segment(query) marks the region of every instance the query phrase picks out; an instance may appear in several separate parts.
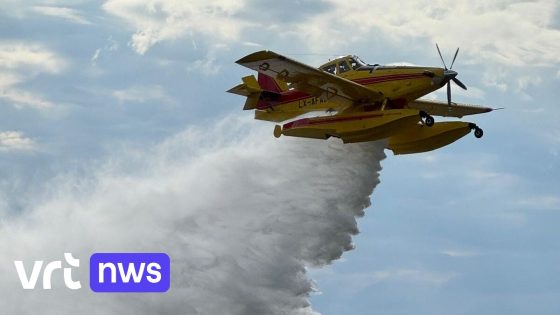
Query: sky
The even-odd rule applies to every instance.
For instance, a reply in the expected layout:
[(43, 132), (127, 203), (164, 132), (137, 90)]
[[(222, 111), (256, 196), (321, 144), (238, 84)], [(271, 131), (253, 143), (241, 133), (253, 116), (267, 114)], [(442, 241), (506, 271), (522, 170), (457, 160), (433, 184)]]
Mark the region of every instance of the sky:
[[(305, 312), (327, 314), (473, 314), (558, 314), (560, 241), (556, 228), (560, 219), (560, 112), (558, 106), (560, 75), (560, 6), (557, 1), (378, 1), (308, 0), (274, 2), (253, 0), (229, 1), (148, 1), (132, 0), (88, 1), (1, 1), (0, 21), (0, 241), (18, 245), (4, 256), (8, 261), (21, 254), (32, 259), (39, 254), (56, 257), (63, 253), (65, 243), (83, 253), (99, 250), (104, 238), (94, 239), (95, 230), (88, 222), (98, 214), (124, 228), (125, 216), (143, 207), (133, 194), (109, 193), (131, 185), (149, 197), (139, 199), (157, 209), (169, 209), (168, 215), (183, 217), (177, 207), (192, 203), (203, 208), (224, 206), (221, 201), (253, 209), (235, 198), (235, 191), (265, 203), (258, 180), (276, 188), (280, 167), (297, 171), (298, 158), (309, 165), (308, 176), (324, 176), (321, 160), (340, 167), (338, 176), (350, 176), (337, 158), (304, 159), (294, 153), (309, 145), (318, 156), (342, 150), (355, 151), (356, 183), (363, 183), (363, 193), (347, 206), (352, 218), (365, 204), (361, 200), (375, 188), (364, 216), (356, 220), (360, 233), (352, 237), (352, 251), (347, 236), (357, 232), (347, 228), (333, 253), (345, 252), (339, 260), (334, 254), (322, 259), (301, 253), (317, 247), (318, 240), (306, 234), (300, 248), (285, 247), (301, 261), (281, 265), (304, 274), (285, 285), (311, 293), (309, 307), (305, 294), (292, 301), (279, 293), (292, 294), (271, 285), (270, 295), (258, 301), (249, 298), (251, 289), (235, 287), (225, 291), (212, 287), (200, 264), (206, 256), (193, 250), (188, 240), (166, 248), (172, 252), (192, 254), (200, 283), (207, 291), (189, 288), (176, 294), (194, 302), (186, 314), (224, 312), (197, 308), (210, 300), (224, 307), (236, 299), (259, 307), (239, 311), (282, 312), (266, 303), (301, 305)], [(470, 135), (438, 151), (408, 156), (382, 156), (377, 147), (371, 151), (371, 164), (364, 159), (366, 147), (339, 148), (332, 140), (324, 144), (272, 139), (272, 124), (251, 120), (252, 113), (241, 111), (244, 99), (224, 92), (252, 72), (233, 62), (249, 53), (267, 48), (316, 67), (337, 55), (355, 54), (368, 63), (441, 66), (435, 42), (449, 64), (457, 47), (461, 48), (454, 68), (468, 88), (467, 92), (453, 86), (453, 100), (506, 109), (464, 119), (485, 129), (482, 140)], [(246, 180), (256, 186), (224, 192), (213, 187), (231, 187), (217, 173), (204, 179), (199, 195), (212, 195), (207, 204), (199, 196), (177, 197), (204, 174), (194, 169), (198, 164), (240, 176), (253, 169), (249, 157), (257, 159), (260, 178)], [(108, 230), (119, 250), (143, 249), (162, 242), (156, 231), (142, 247), (129, 241), (143, 232), (132, 229), (127, 235)], [(207, 244), (218, 247), (221, 239), (249, 227), (222, 219), (223, 235), (212, 229), (178, 235), (185, 238), (218, 235)], [(314, 198), (302, 198), (296, 208), (329, 200), (312, 180), (305, 190)], [(76, 228), (64, 228), (66, 223), (83, 223), (90, 237), (76, 238), (86, 245), (62, 242), (63, 237), (77, 237)], [(188, 217), (203, 226), (220, 216), (197, 217), (197, 207), (188, 205)], [(347, 194), (345, 182), (328, 186), (334, 193)], [(38, 222), (48, 216), (61, 233)], [(147, 210), (138, 215), (140, 223), (156, 216)], [(85, 294), (82, 300), (94, 305), (103, 300)], [(428, 97), (444, 100), (445, 90)], [(269, 263), (260, 276), (271, 276)], [(18, 289), (4, 285), (4, 295)], [(45, 297), (39, 293), (32, 298), (39, 303)], [(239, 257), (225, 250), (221, 257)], [(163, 232), (171, 223), (159, 221)], [(239, 210), (247, 218), (256, 212)], [(228, 265), (207, 272), (224, 272)], [(249, 222), (265, 222), (265, 215)], [(51, 247), (41, 239), (56, 241)], [(32, 309), (13, 309), (24, 314)], [(132, 299), (142, 305), (150, 302)]]

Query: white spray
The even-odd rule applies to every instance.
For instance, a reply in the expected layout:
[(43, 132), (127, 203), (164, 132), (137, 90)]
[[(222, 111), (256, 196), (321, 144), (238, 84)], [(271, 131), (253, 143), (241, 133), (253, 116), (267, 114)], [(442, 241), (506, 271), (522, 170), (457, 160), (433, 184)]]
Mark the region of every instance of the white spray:
[[(208, 128), (192, 128), (172, 138), (151, 150), (117, 153), (86, 176), (62, 175), (53, 181), (43, 196), (34, 198), (33, 204), (20, 215), (0, 219), (0, 271), (2, 275), (0, 307), (7, 314), (167, 314), (314, 314), (307, 301), (313, 284), (305, 274), (306, 266), (321, 266), (339, 258), (343, 252), (352, 249), (351, 236), (358, 232), (356, 220), (370, 204), (369, 197), (379, 180), (380, 161), (385, 157), (381, 143), (344, 145), (338, 140), (323, 141), (288, 138), (274, 139), (267, 125), (236, 117), (228, 118)], [(97, 294), (90, 291), (88, 281), (89, 256), (95, 252), (137, 252), (167, 252), (172, 259), (171, 290), (163, 294)], [(68, 290), (53, 278), (53, 290), (22, 291), (12, 261), (56, 258), (68, 251), (83, 262), (75, 277), (82, 280), (83, 290)]]

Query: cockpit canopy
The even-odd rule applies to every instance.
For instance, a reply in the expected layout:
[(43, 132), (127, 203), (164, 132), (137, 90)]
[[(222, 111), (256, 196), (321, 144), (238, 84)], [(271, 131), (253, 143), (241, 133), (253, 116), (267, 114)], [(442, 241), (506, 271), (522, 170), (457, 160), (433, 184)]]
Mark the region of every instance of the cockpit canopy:
[(325, 64), (320, 67), (321, 70), (328, 72), (332, 74), (337, 75), (344, 73), (351, 70), (357, 70), (364, 67), (369, 66), (358, 57), (349, 55), (349, 56), (340, 57)]

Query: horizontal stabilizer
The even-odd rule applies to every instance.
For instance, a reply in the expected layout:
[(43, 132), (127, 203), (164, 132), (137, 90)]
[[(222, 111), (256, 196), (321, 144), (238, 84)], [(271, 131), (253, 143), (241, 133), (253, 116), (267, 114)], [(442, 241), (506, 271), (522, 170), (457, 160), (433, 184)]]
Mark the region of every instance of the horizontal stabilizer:
[(243, 82), (243, 83), (236, 86), (227, 91), (227, 92), (244, 96), (248, 96), (252, 94), (253, 93), (257, 93), (262, 91), (260, 87), (256, 78), (252, 75), (241, 78)]
[[(259, 75), (259, 81), (252, 75), (241, 78), (243, 83), (236, 86), (227, 91), (227, 92), (247, 97), (243, 110), (249, 110), (258, 108), (260, 104), (266, 107), (269, 102), (279, 99), (281, 95), (278, 90), (286, 86), (268, 77)], [(263, 84), (272, 86), (273, 84), (275, 89), (279, 89), (276, 91), (271, 91), (263, 87)]]

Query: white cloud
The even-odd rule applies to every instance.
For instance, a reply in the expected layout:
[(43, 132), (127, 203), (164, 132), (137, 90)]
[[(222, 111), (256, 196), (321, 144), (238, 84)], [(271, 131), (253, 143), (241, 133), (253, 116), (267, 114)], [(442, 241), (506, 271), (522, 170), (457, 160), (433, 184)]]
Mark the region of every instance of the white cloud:
[(399, 62), (394, 62), (386, 64), (388, 66), (419, 66), (419, 65), (409, 62), (401, 61)]
[(3, 98), (17, 108), (26, 107), (32, 107), (38, 109), (46, 109), (51, 108), (55, 105), (53, 103), (43, 98), (43, 96), (27, 91), (10, 87), (10, 88), (4, 91), (0, 89), (0, 98)]
[(42, 6), (35, 6), (31, 9), (38, 13), (48, 16), (56, 17), (68, 20), (74, 23), (81, 24), (92, 24), (87, 19), (82, 16), (81, 12), (75, 9), (68, 8), (64, 7)]
[(508, 90), (508, 85), (506, 82), (508, 76), (507, 72), (503, 67), (498, 69), (494, 69), (489, 71), (484, 71), (482, 78), (482, 83), (489, 87), (498, 89), (499, 91), (504, 92)]
[[(207, 49), (211, 43), (220, 42), (245, 46), (262, 46), (267, 49), (291, 46), (294, 42), (299, 44), (304, 53), (356, 52), (356, 49), (370, 49), (363, 44), (381, 42), (400, 46), (407, 45), (411, 42), (433, 49), (434, 62), (437, 55), (433, 43), (438, 42), (449, 63), (456, 46), (462, 47), (457, 64), (476, 66), (485, 86), (505, 93), (513, 87), (521, 87), (516, 92), (522, 99), (530, 100), (530, 94), (523, 92), (527, 85), (516, 80), (521, 67), (530, 77), (560, 63), (560, 30), (549, 27), (556, 4), (555, 0), (540, 0), (532, 2), (509, 1), (461, 0), (450, 2), (434, 2), (429, 0), (390, 2), (379, 0), (359, 0), (352, 3), (351, 10), (345, 0), (326, 0), (323, 5), (327, 10), (306, 11), (303, 18), (280, 21), (263, 21), (243, 13), (251, 11), (251, 3), (247, 1), (174, 1), (108, 0), (103, 7), (105, 11), (122, 19), (135, 31), (130, 40), (132, 47), (138, 54), (144, 54), (155, 44), (162, 41), (171, 41), (190, 37), (196, 48)], [(213, 58), (203, 58), (194, 62), (190, 68), (215, 69), (207, 66), (213, 62)], [(476, 99), (484, 99), (484, 89), (466, 91), (466, 96)], [(321, 62), (315, 57), (309, 57), (307, 62)], [(208, 41), (202, 44), (194, 43), (198, 41)], [(388, 47), (375, 47), (382, 50)]]
[(4, 131), (0, 133), (0, 152), (19, 150), (32, 150), (35, 146), (35, 142), (31, 139), (24, 136), (21, 132), (15, 131)]
[(453, 92), (452, 90), (453, 95), (457, 95), (462, 97), (481, 100), (485, 98), (485, 91), (477, 87), (473, 86), (472, 85), (468, 86), (468, 90), (464, 90), (452, 84), (453, 86)]
[(0, 41), (0, 69), (19, 70), (23, 70), (27, 73), (44, 73), (56, 74), (61, 72), (66, 67), (66, 63), (63, 59), (41, 45), (37, 44), (32, 44), (21, 42)]
[[(469, 85), (467, 90), (462, 89), (453, 83), (451, 83), (452, 97), (452, 102), (456, 102), (460, 103), (469, 102), (463, 99), (482, 100), (485, 98), (485, 91), (475, 86)], [(422, 98), (442, 100), (447, 100), (446, 87), (435, 91), (427, 95), (422, 97)]]
[(0, 72), (0, 91), (1, 91), (10, 86), (20, 83), (23, 79), (22, 77), (16, 74), (12, 73), (4, 73)]
[[(298, 38), (312, 52), (321, 53), (325, 51), (351, 51), (371, 49), (363, 43), (384, 43), (385, 47), (374, 46), (374, 49), (395, 49), (391, 45), (409, 50), (413, 53), (426, 47), (433, 50), (434, 62), (437, 54), (433, 43), (438, 42), (449, 64), (456, 46), (462, 47), (455, 68), (461, 71), (461, 65), (476, 65), (485, 85), (504, 92), (508, 90), (508, 85), (518, 85), (516, 79), (520, 71), (532, 76), (560, 64), (560, 30), (549, 27), (556, 4), (554, 0), (542, 0), (527, 2), (511, 1), (461, 0), (449, 2), (435, 2), (430, 0), (389, 2), (380, 0), (360, 0), (352, 2), (352, 7), (357, 9), (349, 9), (346, 0), (327, 0), (333, 8), (308, 17), (302, 22), (296, 21), (291, 25), (282, 27), (282, 31), (275, 31), (281, 37)], [(411, 42), (421, 47), (410, 47)], [(482, 92), (475, 97), (482, 96)]]
[(91, 61), (94, 65), (96, 63), (100, 55), (101, 51), (101, 49), (96, 49), (92, 57), (91, 56)]
[[(171, 314), (315, 314), (307, 303), (313, 285), (306, 275), (306, 266), (324, 266), (352, 248), (351, 236), (358, 232), (356, 219), (370, 203), (369, 196), (379, 181), (380, 161), (385, 157), (381, 143), (345, 145), (338, 140), (324, 141), (272, 137), (269, 125), (257, 124), (252, 118), (232, 116), (219, 123), (185, 131), (155, 148), (140, 151), (113, 152), (107, 163), (88, 174), (62, 175), (45, 185), (47, 191), (39, 197), (30, 198), (21, 214), (0, 218), (0, 270), (2, 274), (0, 308), (8, 314), (35, 314), (39, 308), (58, 314), (75, 314), (77, 309), (87, 313), (94, 308), (98, 313)], [(87, 260), (93, 252), (167, 252), (172, 260), (171, 290), (165, 294), (151, 295), (140, 300), (135, 295), (93, 294), (87, 288)], [(86, 288), (78, 291), (63, 290), (62, 277), (53, 276), (54, 295), (41, 290), (23, 291), (13, 268), (13, 260), (60, 259), (63, 252), (72, 252), (85, 267), (73, 271), (73, 278), (81, 279)], [(413, 278), (423, 282), (438, 283), (445, 280), (436, 275), (403, 270), (392, 277)], [(379, 274), (378, 278), (388, 278), (392, 275)]]
[(96, 65), (98, 60), (101, 56), (118, 50), (120, 45), (117, 41), (112, 38), (112, 36), (107, 37), (107, 42), (105, 46), (101, 48), (96, 49), (93, 54), (93, 55), (90, 60), (91, 60), (92, 65)]
[(126, 89), (113, 91), (113, 96), (121, 103), (130, 102), (134, 102), (143, 103), (151, 101), (160, 101), (166, 103), (175, 103), (172, 99), (167, 93), (163, 87), (159, 85), (155, 85), (151, 86), (136, 86), (130, 87)]
[(227, 50), (227, 46), (220, 44), (214, 44), (209, 47), (208, 50), (203, 58), (196, 60), (187, 66), (187, 71), (195, 72), (199, 75), (212, 76), (218, 74), (221, 68), (216, 56), (220, 51)]
[(67, 63), (63, 59), (41, 45), (21, 42), (4, 42), (0, 41), (0, 98), (17, 107), (31, 107), (39, 109), (44, 109), (53, 107), (54, 105), (51, 101), (47, 100), (41, 95), (18, 87), (18, 85), (23, 83), (42, 73), (53, 74), (58, 74), (67, 67)]
[[(362, 0), (351, 3), (360, 10), (345, 10), (348, 3), (344, 0), (329, 0), (337, 8), (327, 13), (332, 19), (322, 16), (315, 18), (325, 21), (319, 25), (309, 27), (315, 36), (319, 34), (312, 29), (320, 28), (323, 24), (337, 21), (346, 28), (352, 28), (350, 41), (359, 40), (360, 35), (366, 36), (370, 33), (381, 32), (396, 42), (403, 43), (412, 38), (426, 38), (431, 42), (438, 42), (441, 47), (463, 47), (461, 54), (472, 62), (480, 63), (479, 58), (508, 66), (539, 65), (548, 65), (560, 63), (560, 56), (555, 52), (560, 51), (560, 31), (546, 27), (551, 18), (557, 1), (545, 0), (529, 2), (508, 1), (464, 0), (449, 2), (435, 2), (428, 0), (391, 2)], [(349, 33), (332, 34), (331, 31), (320, 37), (341, 36)], [(337, 14), (342, 10), (348, 13), (343, 15)]]
[(531, 86), (533, 86), (540, 85), (542, 82), (542, 78), (539, 76), (520, 76), (517, 78), (518, 88), (522, 90), (523, 90)]
[(201, 35), (211, 41), (234, 41), (238, 38), (242, 29), (248, 22), (237, 19), (234, 15), (245, 9), (245, 1), (237, 1), (221, 0), (208, 2), (203, 0), (183, 1), (171, 1), (157, 0), (148, 2), (140, 0), (109, 0), (103, 6), (104, 10), (124, 20), (136, 30), (131, 39), (131, 45), (137, 53), (144, 54), (156, 43), (166, 40), (173, 40), (196, 33)]
[[(258, 43), (250, 42), (243, 42), (243, 45), (249, 47), (256, 47), (254, 48), (262, 47), (262, 45)], [(560, 72), (559, 70), (558, 76), (560, 77)]]

